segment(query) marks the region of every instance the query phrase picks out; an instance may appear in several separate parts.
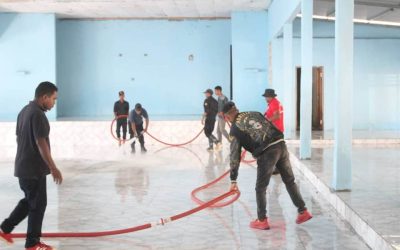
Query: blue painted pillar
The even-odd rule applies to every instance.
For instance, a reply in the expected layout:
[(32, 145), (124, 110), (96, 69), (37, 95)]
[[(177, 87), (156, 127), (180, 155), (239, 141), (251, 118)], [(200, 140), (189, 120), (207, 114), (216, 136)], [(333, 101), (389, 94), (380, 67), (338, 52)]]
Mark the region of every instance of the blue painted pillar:
[(285, 138), (289, 139), (294, 137), (295, 129), (295, 118), (296, 114), (295, 103), (295, 95), (294, 74), (295, 70), (293, 66), (293, 27), (292, 20), (284, 25), (283, 32), (283, 70), (284, 92), (284, 101), (283, 99), (284, 113)]
[(352, 118), (353, 96), (353, 55), (354, 27), (353, 23), (354, 13), (354, 0), (336, 0), (335, 45), (335, 88), (334, 105), (335, 109), (334, 126), (334, 158), (333, 181), (333, 188), (336, 190), (350, 190), (352, 181), (352, 162), (351, 158), (352, 154)]
[(312, 47), (313, 49), (313, 21), (312, 17), (313, 13), (313, 0), (302, 0), (301, 5), (301, 11), (302, 15), (301, 24), (301, 87), (300, 96), (301, 94), (300, 106), (300, 159), (311, 159), (311, 135), (312, 129), (311, 125), (312, 119), (312, 78), (313, 56)]

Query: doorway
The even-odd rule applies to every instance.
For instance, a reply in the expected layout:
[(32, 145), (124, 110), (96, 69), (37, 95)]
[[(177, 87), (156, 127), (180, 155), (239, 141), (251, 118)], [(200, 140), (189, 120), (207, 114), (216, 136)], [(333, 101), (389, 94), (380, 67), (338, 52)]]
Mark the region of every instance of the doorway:
[[(323, 117), (323, 95), (324, 75), (324, 71), (323, 67), (313, 67), (312, 88), (312, 130), (319, 131), (323, 130), (323, 124), (324, 126)], [(301, 68), (297, 66), (296, 73), (297, 97), (297, 116), (296, 129), (300, 131), (300, 102), (301, 94), (300, 96), (301, 90)]]

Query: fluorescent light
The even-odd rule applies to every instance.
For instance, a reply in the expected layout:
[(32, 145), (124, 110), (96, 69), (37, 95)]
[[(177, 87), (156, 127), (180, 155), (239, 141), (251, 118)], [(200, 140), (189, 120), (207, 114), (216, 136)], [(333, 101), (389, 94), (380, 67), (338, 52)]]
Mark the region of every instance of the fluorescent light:
[[(353, 19), (355, 23), (369, 24), (376, 25), (395, 26), (400, 26), (400, 23), (398, 22), (379, 21), (374, 20), (358, 19)], [(314, 19), (322, 20), (335, 21), (335, 17), (328, 16), (314, 15), (313, 16)], [(303, 15), (299, 14), (296, 16), (301, 18), (302, 16)]]

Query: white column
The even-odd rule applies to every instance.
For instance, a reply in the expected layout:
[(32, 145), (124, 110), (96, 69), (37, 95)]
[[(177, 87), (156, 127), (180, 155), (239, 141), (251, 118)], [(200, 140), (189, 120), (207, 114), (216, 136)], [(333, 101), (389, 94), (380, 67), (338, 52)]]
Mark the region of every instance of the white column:
[(335, 113), (334, 128), (334, 158), (333, 181), (333, 188), (336, 190), (350, 190), (352, 181), (352, 127), (353, 93), (353, 53), (354, 31), (353, 19), (354, 17), (354, 0), (336, 0), (335, 43), (335, 92), (334, 101)]
[(284, 110), (284, 117), (285, 135), (286, 139), (293, 138), (295, 131), (295, 117), (296, 115), (295, 98), (294, 71), (293, 62), (293, 25), (291, 20), (290, 22), (285, 24), (283, 30), (284, 35), (283, 40), (283, 69), (284, 91), (284, 104), (283, 102)]
[(313, 0), (302, 0), (301, 7), (302, 18), (301, 21), (301, 84), (300, 120), (300, 159), (311, 159), (311, 153), (312, 111), (312, 80), (313, 54), (312, 50), (313, 46), (313, 21), (312, 17), (313, 13)]

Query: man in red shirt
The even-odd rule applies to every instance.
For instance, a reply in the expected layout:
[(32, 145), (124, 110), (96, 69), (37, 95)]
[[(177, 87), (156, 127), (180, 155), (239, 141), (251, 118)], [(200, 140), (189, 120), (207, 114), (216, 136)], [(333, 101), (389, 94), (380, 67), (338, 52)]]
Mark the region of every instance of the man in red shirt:
[(273, 89), (266, 89), (264, 94), (261, 96), (264, 96), (268, 104), (268, 108), (265, 113), (264, 115), (266, 119), (270, 121), (282, 132), (284, 132), (284, 117), (283, 108), (281, 104), (277, 98), (276, 97), (275, 90)]
[[(264, 114), (265, 118), (270, 121), (283, 133), (284, 131), (284, 117), (283, 108), (281, 104), (277, 98), (276, 97), (275, 90), (273, 89), (266, 89), (264, 94), (261, 96), (264, 96), (268, 104), (268, 108)], [(273, 176), (279, 174), (279, 170), (275, 167), (273, 172)]]

